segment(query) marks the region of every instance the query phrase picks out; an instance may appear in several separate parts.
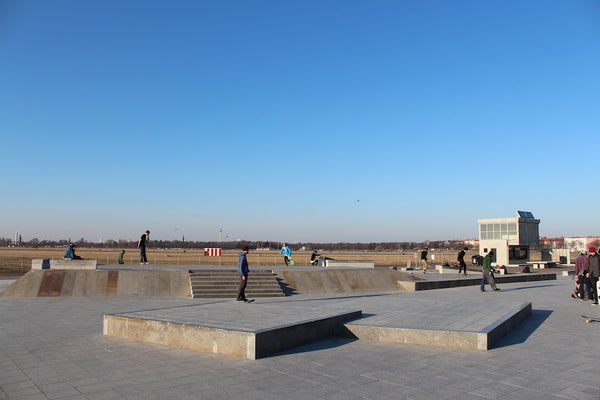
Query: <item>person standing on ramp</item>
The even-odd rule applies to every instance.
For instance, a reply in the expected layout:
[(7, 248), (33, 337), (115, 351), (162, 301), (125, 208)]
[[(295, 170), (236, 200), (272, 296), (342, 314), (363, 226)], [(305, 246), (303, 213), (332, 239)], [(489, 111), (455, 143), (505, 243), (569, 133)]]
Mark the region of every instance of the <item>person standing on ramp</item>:
[(150, 231), (148, 230), (143, 234), (141, 236), (136, 247), (140, 249), (140, 263), (141, 265), (148, 264), (146, 254), (146, 247), (148, 240), (149, 242), (149, 237)]
[(283, 245), (280, 251), (280, 254), (283, 254), (285, 266), (287, 266), (290, 264), (292, 264), (293, 265), (291, 261), (292, 250), (290, 248), (286, 243), (283, 243)]
[(245, 295), (245, 289), (247, 285), (249, 272), (250, 272), (246, 255), (249, 251), (248, 246), (243, 246), (242, 250), (239, 254), (238, 259), (238, 268), (240, 275), (240, 284), (238, 289), (237, 298), (237, 302), (246, 302), (248, 301)]

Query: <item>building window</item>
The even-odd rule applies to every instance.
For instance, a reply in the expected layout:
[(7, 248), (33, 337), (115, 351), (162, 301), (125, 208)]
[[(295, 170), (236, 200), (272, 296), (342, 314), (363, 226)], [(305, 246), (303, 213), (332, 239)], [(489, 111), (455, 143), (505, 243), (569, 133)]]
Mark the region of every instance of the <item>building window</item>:
[(480, 240), (507, 240), (516, 244), (518, 242), (518, 238), (517, 223), (491, 223), (489, 224), (480, 224)]
[(509, 260), (526, 260), (529, 258), (528, 255), (528, 248), (526, 247), (509, 247)]

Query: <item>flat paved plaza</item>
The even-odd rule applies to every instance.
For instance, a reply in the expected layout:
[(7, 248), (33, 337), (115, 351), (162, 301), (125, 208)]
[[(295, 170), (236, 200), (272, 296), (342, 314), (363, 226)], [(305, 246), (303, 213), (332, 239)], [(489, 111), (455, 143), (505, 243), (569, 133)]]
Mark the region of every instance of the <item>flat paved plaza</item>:
[[(600, 383), (594, 345), (600, 342), (600, 323), (585, 323), (580, 314), (600, 318), (600, 307), (570, 297), (574, 279), (560, 276), (556, 280), (501, 284), (502, 291), (481, 293), (478, 286), (426, 291), (356, 295), (296, 295), (283, 298), (258, 299), (254, 304), (236, 303), (232, 300), (172, 298), (0, 298), (0, 399), (388, 399), (600, 399)], [(439, 321), (461, 327), (467, 326), (473, 315), (488, 309), (492, 315), (505, 304), (532, 302), (533, 314), (487, 351), (373, 342), (336, 337), (297, 347), (266, 358), (251, 360), (153, 344), (102, 335), (102, 323), (104, 314), (134, 312), (207, 304), (236, 314), (241, 324), (245, 315), (256, 318), (253, 308), (268, 305), (270, 319), (278, 320), (277, 309), (360, 309), (365, 316), (381, 323), (434, 324)], [(0, 291), (7, 285), (8, 281), (0, 281)], [(289, 316), (281, 315), (284, 323)]]

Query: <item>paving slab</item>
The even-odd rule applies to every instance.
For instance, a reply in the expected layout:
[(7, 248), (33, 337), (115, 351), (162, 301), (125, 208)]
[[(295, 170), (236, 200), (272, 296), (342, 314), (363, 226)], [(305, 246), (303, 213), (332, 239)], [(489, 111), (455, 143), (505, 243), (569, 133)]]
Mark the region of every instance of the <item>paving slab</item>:
[[(581, 313), (600, 319), (600, 307), (569, 297), (575, 282), (572, 277), (560, 277), (552, 281), (501, 284), (502, 292), (481, 294), (476, 286), (406, 293), (363, 295), (301, 295), (264, 300), (273, 305), (289, 302), (334, 310), (353, 308), (362, 309), (364, 315), (381, 315), (396, 309), (425, 314), (441, 304), (455, 305), (461, 318), (469, 318), (471, 310), (460, 306), (482, 302), (491, 308), (505, 301), (532, 302), (532, 314), (487, 351), (482, 351), (357, 340), (340, 337), (333, 337), (283, 351), (274, 356), (254, 361), (102, 335), (103, 315), (108, 314), (211, 303), (215, 301), (202, 299), (160, 298), (0, 298), (0, 399), (47, 398), (126, 399), (282, 399), (449, 399), (549, 399), (598, 400), (600, 392), (596, 366), (597, 357), (587, 344), (600, 342), (600, 324), (588, 324), (580, 317)], [(63, 383), (71, 385), (79, 395), (55, 390)]]

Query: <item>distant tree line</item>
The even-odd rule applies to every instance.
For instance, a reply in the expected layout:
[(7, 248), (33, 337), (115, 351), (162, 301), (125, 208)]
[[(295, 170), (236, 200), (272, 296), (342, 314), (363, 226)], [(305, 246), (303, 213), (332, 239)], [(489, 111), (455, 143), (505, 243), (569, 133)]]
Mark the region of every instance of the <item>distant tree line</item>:
[[(361, 243), (351, 243), (347, 242), (329, 243), (308, 242), (304, 243), (288, 243), (294, 251), (304, 248), (308, 250), (339, 251), (403, 251), (427, 248), (432, 249), (440, 249), (457, 250), (465, 247), (464, 241), (454, 241), (401, 242)], [(250, 249), (263, 248), (270, 248), (278, 251), (283, 242), (273, 241), (229, 241), (225, 242), (211, 241), (158, 240), (152, 240), (148, 243), (150, 248), (177, 249), (221, 248), (225, 250), (235, 250), (247, 245)], [(20, 247), (34, 248), (53, 247), (65, 247), (72, 241), (77, 247), (118, 249), (137, 248), (137, 240), (108, 240), (101, 242), (89, 242), (82, 238), (76, 241), (68, 240), (40, 240), (35, 238), (28, 241), (21, 241)], [(5, 238), (0, 238), (1, 247), (13, 246), (15, 241)], [(466, 247), (472, 248), (471, 244)]]

